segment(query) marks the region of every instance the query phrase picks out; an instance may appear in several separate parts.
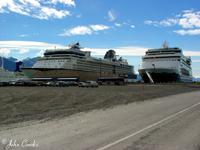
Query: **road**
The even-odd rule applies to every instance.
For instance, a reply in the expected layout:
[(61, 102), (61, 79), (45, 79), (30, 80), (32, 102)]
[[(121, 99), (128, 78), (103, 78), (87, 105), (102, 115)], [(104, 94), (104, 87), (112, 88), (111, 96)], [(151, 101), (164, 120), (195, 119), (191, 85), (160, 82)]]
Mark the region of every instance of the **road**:
[(20, 127), (8, 130), (0, 131), (0, 149), (29, 150), (106, 150), (160, 150), (200, 150), (200, 92), (192, 92), (152, 100), (143, 102), (139, 102), (121, 106), (118, 106), (111, 109), (101, 110), (97, 110), (86, 113), (80, 113), (64, 119), (60, 120), (49, 121), (44, 123), (38, 123), (33, 121), (33, 125), (29, 126)]

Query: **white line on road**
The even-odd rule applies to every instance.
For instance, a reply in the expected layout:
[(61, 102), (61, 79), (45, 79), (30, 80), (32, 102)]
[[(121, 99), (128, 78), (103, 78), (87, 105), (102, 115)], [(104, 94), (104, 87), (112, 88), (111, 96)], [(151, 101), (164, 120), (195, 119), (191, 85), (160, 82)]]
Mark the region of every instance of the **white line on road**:
[(178, 115), (179, 115), (199, 105), (200, 105), (200, 101), (199, 103), (193, 104), (193, 105), (186, 108), (178, 112), (163, 119), (144, 128), (127, 136), (120, 139), (107, 145), (97, 149), (98, 150), (105, 150), (117, 144), (119, 144), (119, 143), (124, 141), (139, 134), (151, 128), (155, 127), (160, 124), (164, 122), (177, 116)]

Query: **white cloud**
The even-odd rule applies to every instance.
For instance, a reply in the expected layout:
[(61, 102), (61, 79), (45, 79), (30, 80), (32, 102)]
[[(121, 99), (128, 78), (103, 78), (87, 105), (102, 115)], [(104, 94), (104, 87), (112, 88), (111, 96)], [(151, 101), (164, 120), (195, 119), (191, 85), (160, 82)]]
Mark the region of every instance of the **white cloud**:
[(20, 5), (20, 4), (14, 2), (16, 1), (12, 0), (1, 0), (0, 3), (0, 12), (3, 13), (10, 11), (13, 12), (18, 13), (23, 15), (27, 15), (29, 14), (25, 11), (24, 10), (23, 5), (22, 7), (23, 4)]
[(186, 10), (181, 13), (182, 14), (177, 15), (174, 17), (166, 19), (159, 21), (146, 20), (144, 23), (148, 25), (152, 25), (156, 27), (161, 26), (168, 27), (173, 26), (177, 26), (181, 28), (181, 29), (174, 31), (176, 33), (180, 35), (200, 35), (200, 11), (188, 10)]
[(121, 55), (126, 55), (129, 56), (127, 55), (134, 56), (143, 56), (148, 49), (148, 48), (136, 46), (130, 46), (128, 47), (121, 47), (115, 48), (117, 53)]
[(121, 27), (123, 25), (119, 23), (118, 23), (113, 24), (117, 27)]
[(45, 51), (46, 50), (41, 50), (36, 54), (36, 56), (42, 57)]
[(151, 25), (157, 27), (159, 23), (157, 22), (159, 21), (146, 20), (144, 22), (145, 25)]
[[(46, 2), (43, 0), (1, 0), (0, 3), (0, 13), (10, 13), (8, 12), (16, 13), (22, 15), (33, 17), (33, 18), (44, 19), (48, 20), (49, 19), (60, 19), (62, 18), (70, 15), (70, 13), (65, 6), (65, 5), (70, 6), (75, 6), (75, 2), (71, 0), (54, 0)], [(57, 3), (59, 3), (62, 5), (63, 5), (62, 9), (57, 9), (56, 6)]]
[(200, 58), (199, 60), (195, 59), (191, 61), (194, 63), (200, 63)]
[[(116, 53), (122, 56), (141, 56), (145, 54), (145, 50), (146, 52), (148, 48), (141, 47), (137, 46), (131, 46), (129, 47), (117, 47), (109, 48), (109, 49), (113, 49), (117, 52)], [(105, 48), (104, 49), (102, 48), (84, 48), (84, 51), (90, 51), (94, 54), (92, 55), (104, 55), (108, 49)]]
[(18, 48), (33, 49), (41, 49), (54, 48), (55, 46), (58, 47), (63, 47), (63, 45), (51, 43), (42, 42), (32, 41), (0, 41), (0, 47), (3, 48)]
[[(60, 48), (66, 48), (66, 46), (58, 44), (49, 43), (32, 41), (0, 41), (0, 45), (1, 49), (0, 50), (0, 54), (2, 54), (5, 56), (9, 55), (11, 52), (12, 51), (17, 51), (22, 54), (30, 52), (32, 49), (35, 53), (37, 50), (37, 54), (34, 56), (39, 56), (43, 55), (44, 51), (47, 49), (54, 49), (55, 47)], [(107, 50), (109, 49), (113, 49), (115, 50), (117, 54), (124, 56), (141, 56), (145, 55), (145, 52), (150, 48), (139, 46), (123, 46), (125, 47), (120, 47), (102, 48), (85, 48), (82, 50), (87, 51), (91, 51), (93, 55), (104, 55)], [(183, 53), (187, 56), (200, 56), (200, 52), (198, 51), (184, 50)], [(199, 62), (199, 60), (197, 61), (194, 60), (194, 62)]]
[(161, 27), (162, 26), (168, 27), (176, 25), (178, 22), (178, 20), (177, 19), (169, 18), (168, 19), (162, 20), (160, 23)]
[(98, 25), (97, 23), (96, 25), (80, 26), (75, 27), (64, 31), (65, 32), (58, 35), (61, 36), (69, 36), (84, 35), (90, 35), (96, 33), (97, 31), (101, 31), (110, 29), (110, 27), (105, 25), (100, 24)]
[(28, 35), (26, 34), (23, 34), (19, 35), (19, 37), (28, 37)]
[(24, 56), (29, 54), (30, 53), (34, 53), (36, 54), (31, 56), (31, 57), (42, 56), (45, 50), (48, 49), (54, 49), (55, 47), (60, 48), (66, 47), (65, 46), (58, 44), (49, 43), (33, 41), (0, 41), (0, 55), (7, 56), (11, 56), (12, 52), (16, 53), (14, 54), (24, 55)]
[[(60, 48), (67, 47), (59, 44), (56, 44), (50, 43), (31, 41), (0, 41), (0, 48), (1, 46), (0, 52), (4, 52), (7, 56), (12, 50), (16, 51), (16, 50), (20, 52), (21, 53), (25, 52), (24, 53), (34, 49), (38, 51), (37, 55), (38, 54), (43, 54), (43, 52), (47, 49), (54, 49), (55, 47)], [(114, 49), (117, 53), (121, 55), (132, 56), (141, 56), (145, 54), (145, 52), (148, 48), (137, 46), (129, 46), (125, 47), (113, 47), (108, 49)], [(85, 48), (82, 50), (86, 51), (90, 51), (95, 55), (104, 55), (108, 48)], [(21, 52), (20, 51), (21, 48)], [(200, 54), (199, 55), (200, 57)]]
[(24, 5), (29, 5), (30, 4), (32, 6), (36, 7), (40, 7), (41, 6), (39, 0), (19, 0), (19, 2), (20, 2)]
[[(114, 49), (115, 50), (117, 54), (124, 56), (141, 56), (145, 55), (145, 53), (149, 48), (150, 50), (150, 48), (139, 46), (127, 46), (125, 47), (116, 47), (108, 48), (110, 49)], [(99, 48), (84, 48), (84, 51), (90, 51), (94, 54), (92, 55), (104, 55), (105, 53), (108, 49), (107, 49)], [(200, 52), (198, 51), (185, 50), (183, 51), (184, 55), (189, 56), (200, 56)]]
[(117, 16), (114, 10), (109, 10), (108, 13), (108, 18), (110, 22), (111, 20), (111, 22), (116, 20), (117, 18)]
[(135, 25), (130, 25), (131, 28), (135, 28)]
[(41, 12), (38, 16), (34, 16), (40, 19), (44, 19), (48, 20), (50, 18), (60, 19), (71, 14), (69, 13), (71, 12), (62, 10), (57, 10), (53, 8), (45, 7), (44, 6), (41, 10)]
[(185, 54), (183, 55), (190, 56), (200, 56), (200, 51), (194, 51), (186, 50), (182, 52)]
[(61, 36), (66, 36), (81, 35), (91, 35), (92, 33), (92, 31), (89, 27), (85, 26), (79, 26), (72, 28), (68, 30), (65, 30), (64, 33), (58, 34)]
[(73, 0), (51, 0), (53, 4), (55, 4), (59, 3), (71, 6), (75, 6), (75, 1)]
[(173, 19), (169, 18), (170, 19), (167, 19), (159, 21), (146, 20), (144, 23), (147, 25), (152, 25), (156, 27), (161, 26), (168, 27), (176, 25), (178, 22), (178, 20), (177, 19)]
[(179, 20), (179, 25), (183, 27), (184, 28), (188, 29), (189, 28), (200, 28), (200, 11), (186, 10), (188, 11), (184, 11), (182, 16)]
[(0, 48), (0, 56), (6, 56), (10, 54), (11, 50), (8, 48)]
[(109, 26), (98, 24), (100, 25), (96, 24), (98, 25), (90, 25), (90, 28), (91, 26), (92, 30), (96, 31), (107, 30), (111, 27), (107, 27)]
[(124, 26), (132, 28), (132, 29), (135, 28), (135, 25), (131, 24), (130, 21), (129, 22), (125, 22), (119, 23), (117, 22), (113, 24), (117, 27), (124, 27)]
[(183, 30), (179, 30), (173, 31), (176, 33), (180, 35), (184, 35), (182, 36), (187, 35), (200, 35), (200, 29), (193, 29), (187, 30), (181, 29)]
[(21, 48), (23, 49), (19, 49), (19, 53), (22, 54), (28, 53), (30, 50), (29, 49)]

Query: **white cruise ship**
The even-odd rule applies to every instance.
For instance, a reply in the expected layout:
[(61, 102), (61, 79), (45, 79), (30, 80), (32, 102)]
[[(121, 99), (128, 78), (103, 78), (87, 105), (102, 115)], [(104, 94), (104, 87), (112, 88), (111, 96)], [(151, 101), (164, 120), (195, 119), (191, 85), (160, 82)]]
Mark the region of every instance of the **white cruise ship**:
[(82, 81), (89, 80), (96, 80), (101, 77), (121, 77), (134, 76), (133, 68), (134, 67), (130, 65), (129, 66), (127, 61), (121, 58), (117, 59), (116, 55), (114, 50), (110, 50), (105, 54), (104, 59), (95, 58), (91, 56), (89, 51), (82, 51), (78, 42), (75, 44), (71, 45), (70, 48), (62, 49), (54, 49), (46, 50), (44, 54), (44, 57), (38, 59), (38, 60), (34, 65), (32, 68), (22, 68), (22, 71), (30, 78), (76, 78)]
[(142, 63), (138, 71), (142, 78), (145, 83), (149, 83), (178, 82), (192, 82), (192, 75), (191, 62), (191, 58), (189, 57), (184, 56), (181, 49), (179, 48), (169, 48), (167, 44), (165, 43), (164, 42), (163, 47), (164, 48), (154, 49), (149, 49), (146, 53), (146, 55), (142, 57)]

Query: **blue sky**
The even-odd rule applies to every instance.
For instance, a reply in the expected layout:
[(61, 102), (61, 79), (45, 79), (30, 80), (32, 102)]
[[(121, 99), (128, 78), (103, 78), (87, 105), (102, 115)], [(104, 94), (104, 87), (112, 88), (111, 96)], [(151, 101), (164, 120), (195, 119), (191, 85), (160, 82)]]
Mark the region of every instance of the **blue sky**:
[(124, 55), (128, 60), (130, 64), (134, 65), (136, 71), (140, 62), (140, 58), (148, 48), (155, 48), (160, 47), (165, 40), (168, 41), (170, 46), (176, 46), (182, 48), (185, 54), (192, 56), (193, 62), (193, 75), (200, 77), (200, 1), (198, 0), (143, 0), (74, 0), (51, 0), (47, 1), (43, 0), (0, 0), (0, 51), (3, 55), (8, 57), (11, 56), (21, 59), (28, 57), (34, 57), (42, 54), (43, 50), (47, 48), (60, 47), (74, 42), (79, 41), (83, 47), (92, 51), (94, 55), (103, 55), (107, 49), (115, 49), (120, 55)]

